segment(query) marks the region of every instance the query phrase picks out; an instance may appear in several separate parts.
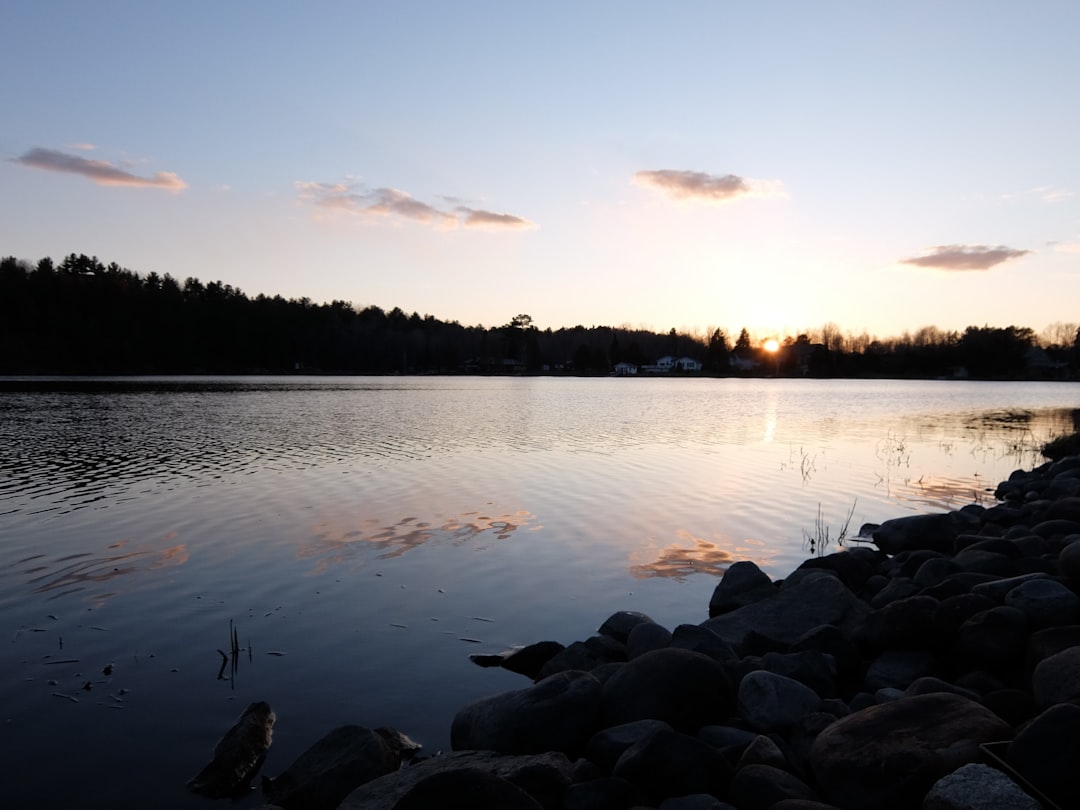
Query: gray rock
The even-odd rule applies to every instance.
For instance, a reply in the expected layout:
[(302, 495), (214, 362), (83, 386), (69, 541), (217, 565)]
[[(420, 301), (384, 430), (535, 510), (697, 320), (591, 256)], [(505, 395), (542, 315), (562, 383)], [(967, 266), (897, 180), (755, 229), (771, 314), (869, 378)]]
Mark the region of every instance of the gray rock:
[(906, 689), (917, 679), (936, 675), (941, 667), (936, 656), (924, 650), (899, 649), (897, 650), (886, 650), (873, 660), (868, 668), (865, 679), (865, 685), (868, 691), (875, 691), (885, 688)]
[(958, 695), (936, 693), (904, 698), (862, 710), (835, 722), (819, 734), (810, 752), (810, 759), (819, 789), (826, 800), (845, 808), (875, 808), (879, 810), (905, 810), (919, 805), (923, 796), (937, 780), (961, 766), (977, 760), (980, 755), (979, 744), (1010, 738), (1013, 729), (983, 706)]
[(1003, 602), (1009, 591), (1029, 580), (1045, 578), (1046, 573), (1030, 573), (1007, 578), (993, 580), (977, 584), (971, 588), (971, 592), (991, 599), (999, 604)]
[(1022, 657), (1027, 646), (1028, 632), (1027, 621), (1022, 612), (1012, 607), (1000, 606), (976, 614), (964, 623), (958, 632), (953, 652), (957, 664), (967, 669), (984, 668), (996, 671), (1014, 666)]
[(565, 649), (564, 645), (555, 641), (542, 641), (517, 650), (508, 651), (504, 657), (501, 666), (510, 671), (524, 675), (529, 678), (535, 680), (544, 664), (558, 653)]
[(835, 577), (827, 573), (812, 571), (794, 585), (781, 589), (772, 597), (707, 620), (702, 625), (718, 635), (729, 644), (739, 646), (750, 633), (754, 631), (787, 644), (793, 643), (806, 632), (824, 624), (831, 624), (848, 633), (865, 618), (870, 609)]
[(665, 799), (659, 806), (659, 810), (737, 810), (733, 806), (721, 801), (715, 797), (708, 794), (690, 794), (684, 796)]
[(394, 804), (394, 810), (429, 810), (436, 807), (468, 807), (472, 810), (543, 810), (543, 805), (511, 781), (482, 769), (463, 768), (435, 773), (417, 782)]
[(1040, 803), (1033, 798), (1001, 771), (986, 765), (972, 763), (964, 766), (936, 782), (927, 794), (922, 805), (922, 810), (1042, 810)]
[(672, 640), (672, 633), (667, 628), (655, 623), (641, 623), (633, 628), (628, 635), (627, 644), (628, 657), (632, 659), (651, 651), (664, 648), (670, 645)]
[(732, 780), (729, 797), (740, 810), (769, 810), (782, 800), (789, 799), (812, 800), (816, 797), (812, 789), (795, 776), (783, 770), (762, 764), (754, 764), (738, 770)]
[(702, 654), (675, 648), (667, 648), (644, 654), (626, 663), (602, 685), (602, 726), (607, 727), (644, 719), (664, 720), (677, 730), (691, 732), (704, 725), (716, 723), (730, 715), (734, 702), (733, 690), (724, 667), (718, 662)]
[(893, 602), (918, 595), (922, 589), (911, 578), (898, 576), (890, 579), (887, 585), (877, 592), (870, 601), (870, 607), (879, 609)]
[(1040, 708), (1046, 708), (1055, 704), (1075, 701), (1080, 698), (1080, 647), (1073, 647), (1057, 653), (1043, 660), (1036, 666), (1032, 678), (1032, 689), (1036, 703)]
[(714, 590), (709, 605), (709, 616), (713, 617), (773, 596), (776, 591), (776, 587), (768, 576), (753, 561), (739, 561), (731, 565), (726, 571)]
[(598, 629), (599, 634), (609, 636), (624, 644), (627, 642), (630, 632), (637, 626), (645, 623), (654, 624), (653, 620), (646, 614), (634, 611), (618, 611), (610, 616)]
[(1071, 590), (1055, 580), (1037, 578), (1022, 583), (1008, 592), (1005, 598), (1005, 604), (1018, 609), (1025, 615), (1031, 628), (1040, 628), (1056, 625), (1070, 624), (1080, 618), (1080, 598)]
[(738, 713), (751, 727), (766, 733), (788, 729), (795, 724), (802, 715), (819, 710), (821, 699), (812, 689), (797, 681), (768, 671), (760, 670), (749, 674), (743, 678), (739, 686), (737, 701)]
[(390, 729), (372, 730), (356, 725), (346, 725), (331, 731), (303, 753), (277, 777), (263, 779), (262, 792), (269, 803), (291, 810), (334, 810), (353, 789), (362, 784), (399, 768), (402, 760), (402, 742), (408, 739)]
[(885, 521), (872, 533), (873, 541), (881, 551), (892, 555), (903, 551), (927, 549), (947, 553), (951, 551), (957, 532), (954, 523), (947, 514), (908, 516)]
[(625, 779), (638, 786), (656, 802), (666, 798), (696, 793), (706, 793), (719, 796), (724, 794), (731, 779), (732, 767), (719, 752), (694, 737), (671, 731), (657, 731), (629, 748), (621, 755), (613, 770), (613, 776)]
[(619, 758), (628, 748), (660, 730), (669, 731), (673, 730), (669, 724), (659, 720), (646, 719), (611, 727), (597, 732), (589, 741), (586, 748), (587, 757), (605, 771), (610, 772)]
[(736, 770), (754, 764), (762, 764), (781, 769), (788, 769), (789, 765), (783, 752), (773, 739), (764, 735), (758, 735), (743, 752), (736, 765)]
[(729, 661), (738, 658), (732, 647), (715, 633), (702, 625), (682, 624), (677, 626), (671, 635), (670, 647), (689, 650), (703, 654), (718, 661)]
[(528, 688), (498, 694), (473, 702), (457, 712), (451, 727), (451, 745), (454, 750), (490, 750), (508, 754), (519, 754), (561, 751), (572, 753), (582, 750), (593, 731), (600, 710), (601, 684), (590, 674), (578, 671), (568, 671), (551, 676)]
[(1061, 549), (1058, 558), (1058, 566), (1061, 573), (1069, 582), (1075, 586), (1080, 585), (1080, 542), (1070, 542)]
[[(409, 767), (393, 772), (362, 785), (349, 794), (339, 806), (339, 810), (391, 810), (412, 788), (425, 779), (438, 773), (466, 770), (481, 770), (512, 782), (535, 781), (536, 773), (547, 773), (551, 782), (566, 784), (569, 780), (572, 767), (565, 754), (551, 752), (537, 755), (507, 756), (490, 751), (464, 751), (434, 757), (417, 762)], [(440, 806), (452, 806), (449, 802)]]
[(1005, 760), (1043, 793), (1062, 808), (1074, 808), (1078, 806), (1077, 777), (1077, 764), (1080, 760), (1080, 707), (1066, 702), (1049, 708), (1021, 729), (1007, 749)]

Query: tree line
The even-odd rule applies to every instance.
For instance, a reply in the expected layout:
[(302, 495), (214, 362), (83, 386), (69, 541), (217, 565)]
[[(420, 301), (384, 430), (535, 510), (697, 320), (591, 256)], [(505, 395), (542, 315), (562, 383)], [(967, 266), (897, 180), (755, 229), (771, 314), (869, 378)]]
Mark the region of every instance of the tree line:
[(744, 328), (733, 342), (724, 330), (656, 332), (645, 328), (599, 326), (538, 329), (525, 313), (498, 327), (472, 326), (375, 306), (357, 307), (341, 299), (319, 305), (306, 298), (250, 297), (228, 284), (151, 273), (144, 275), (73, 252), (57, 264), (48, 257), (33, 263), (11, 257), (0, 258), (0, 374), (340, 373), (345, 374), (435, 373), (520, 373), (611, 374), (621, 363), (640, 368), (665, 355), (699, 360), (704, 374), (839, 377), (921, 377), (966, 376), (995, 379), (1076, 378), (1080, 367), (1080, 326), (1058, 323), (1037, 336), (1029, 327), (970, 326), (961, 333), (929, 327), (888, 339), (844, 333), (834, 324), (783, 339), (778, 351), (770, 353)]

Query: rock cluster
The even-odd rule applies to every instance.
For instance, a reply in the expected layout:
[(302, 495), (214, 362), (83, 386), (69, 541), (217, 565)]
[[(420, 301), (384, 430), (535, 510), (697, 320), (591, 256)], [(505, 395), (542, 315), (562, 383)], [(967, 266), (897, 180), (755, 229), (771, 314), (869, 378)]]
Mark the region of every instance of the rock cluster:
[(650, 807), (665, 810), (971, 810), (1080, 807), (1080, 486), (1080, 457), (1074, 456), (1016, 474), (998, 487), (995, 506), (970, 505), (949, 514), (904, 517), (862, 531), (874, 541), (808, 560), (783, 581), (774, 582), (752, 562), (735, 562), (717, 585), (705, 620), (666, 629), (640, 613), (620, 612), (604, 621), (594, 637), (565, 646), (549, 641), (497, 656), (475, 656), (477, 664), (508, 667), (533, 683), (471, 703), (456, 714), (451, 731), (453, 754), (436, 756), (366, 782), (341, 801), (340, 808), (499, 807), (562, 810)]

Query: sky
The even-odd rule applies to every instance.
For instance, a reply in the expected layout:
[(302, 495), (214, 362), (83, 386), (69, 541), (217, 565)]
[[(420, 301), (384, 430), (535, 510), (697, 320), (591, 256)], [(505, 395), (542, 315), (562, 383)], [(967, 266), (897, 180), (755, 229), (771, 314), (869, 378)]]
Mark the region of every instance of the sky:
[(605, 2), (204, 2), (12, 0), (0, 12), (0, 254), (30, 260), (84, 252), (137, 272), (222, 281), (247, 293), (395, 308), (469, 325), (498, 326), (525, 312), (539, 328), (601, 325), (789, 336), (833, 323), (842, 331), (888, 337), (930, 325), (949, 330), (975, 325), (1032, 327), (1080, 321), (1080, 4), (1073, 0), (973, 1)]

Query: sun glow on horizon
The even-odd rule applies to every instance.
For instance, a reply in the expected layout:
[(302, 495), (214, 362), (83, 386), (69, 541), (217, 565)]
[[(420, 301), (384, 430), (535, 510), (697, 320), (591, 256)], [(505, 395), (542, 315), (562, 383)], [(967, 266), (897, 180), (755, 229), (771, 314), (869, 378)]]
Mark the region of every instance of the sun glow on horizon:
[(769, 338), (764, 342), (763, 347), (767, 352), (771, 353), (775, 353), (779, 350), (780, 346), (779, 341), (774, 338)]

